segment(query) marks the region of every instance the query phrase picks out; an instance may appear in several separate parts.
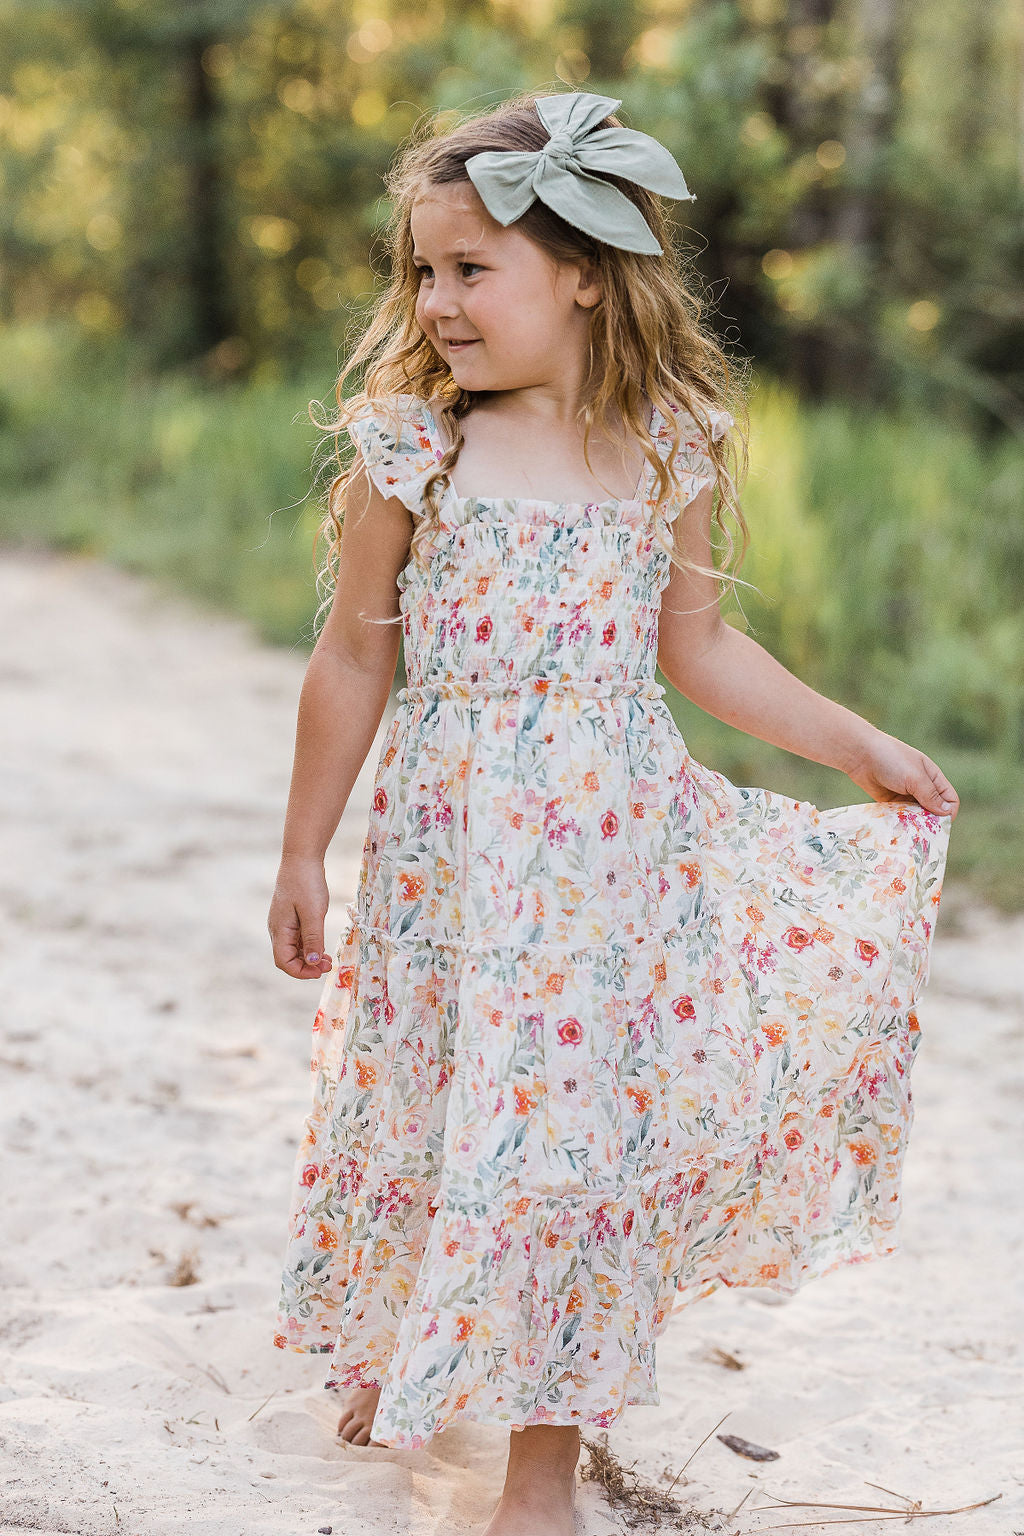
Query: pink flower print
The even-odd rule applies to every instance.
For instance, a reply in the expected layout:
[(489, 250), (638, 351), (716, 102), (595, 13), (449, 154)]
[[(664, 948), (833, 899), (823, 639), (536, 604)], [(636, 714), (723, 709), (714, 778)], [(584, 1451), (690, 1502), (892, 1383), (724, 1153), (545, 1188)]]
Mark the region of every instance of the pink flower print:
[(619, 827), (619, 823), (618, 818), (614, 812), (610, 810), (605, 813), (601, 823), (601, 828), (602, 838), (609, 839), (613, 837), (617, 834)]
[(477, 641), (484, 642), (488, 640), (492, 634), (493, 624), (491, 618), (485, 615), (478, 620), (476, 628), (476, 637)]
[(545, 803), (545, 833), (550, 846), (564, 846), (570, 833), (582, 836), (581, 829), (571, 816), (563, 820), (558, 820), (557, 812), (563, 802), (561, 798), (555, 798)]
[(574, 1017), (569, 1017), (559, 1022), (557, 1033), (561, 1043), (576, 1046), (582, 1041), (584, 1032), (580, 1021)]
[(617, 635), (617, 627), (614, 620), (611, 620), (603, 627), (601, 645), (611, 645), (614, 641)]
[(386, 790), (382, 787), (378, 787), (375, 792), (373, 798), (373, 808), (376, 813), (381, 814), (386, 810), (388, 803), (388, 796)]

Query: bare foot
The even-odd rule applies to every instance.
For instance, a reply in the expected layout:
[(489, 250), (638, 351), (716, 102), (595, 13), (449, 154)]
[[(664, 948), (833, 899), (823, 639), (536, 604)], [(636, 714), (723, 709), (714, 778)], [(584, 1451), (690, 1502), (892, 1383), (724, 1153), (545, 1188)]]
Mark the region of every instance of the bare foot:
[(579, 1430), (574, 1426), (532, 1426), (523, 1430), (511, 1432), (508, 1464), (505, 1483), (499, 1503), (482, 1536), (574, 1536), (576, 1467), (580, 1449)]
[(369, 1437), (381, 1390), (379, 1387), (356, 1387), (342, 1393), (342, 1410), (337, 1427), (338, 1437), (349, 1443), (361, 1446), (379, 1444)]

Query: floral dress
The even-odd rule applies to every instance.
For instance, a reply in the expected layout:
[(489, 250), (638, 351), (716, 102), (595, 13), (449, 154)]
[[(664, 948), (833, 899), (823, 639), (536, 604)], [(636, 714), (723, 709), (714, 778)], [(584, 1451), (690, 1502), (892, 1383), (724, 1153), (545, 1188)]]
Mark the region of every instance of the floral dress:
[[(659, 608), (671, 563), (654, 530), (668, 530), (648, 469), (640, 498), (587, 504), (456, 496), (449, 486), (429, 550), (398, 576), (407, 678), (381, 748), (359, 882), (313, 1022), (313, 1106), (299, 1150), (277, 1333), (279, 1347), (330, 1354), (326, 1386), (383, 1386), (371, 1434), (384, 1445), (417, 1447), (458, 1418), (503, 1425), (612, 1424), (629, 1404), (657, 1404), (656, 1343), (673, 1311), (723, 1286), (765, 1286), (786, 1294), (836, 1267), (897, 1250), (902, 1167), (912, 1115), (910, 1079), (951, 822), (912, 803), (887, 800), (824, 810), (764, 788), (741, 788), (691, 757), (655, 679)], [(422, 516), (424, 483), (444, 450), (428, 404), (402, 395), (369, 402), (349, 428), (379, 489)], [(691, 500), (714, 476), (699, 424), (684, 412), (676, 466)], [(670, 450), (667, 420), (656, 412), (653, 429), (663, 458)], [(719, 411), (711, 424), (717, 438), (732, 422)]]

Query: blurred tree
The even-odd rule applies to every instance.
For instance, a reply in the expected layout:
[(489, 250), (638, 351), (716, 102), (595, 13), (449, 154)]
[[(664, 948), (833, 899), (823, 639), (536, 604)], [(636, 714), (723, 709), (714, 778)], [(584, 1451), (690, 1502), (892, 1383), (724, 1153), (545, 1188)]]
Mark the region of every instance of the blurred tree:
[(120, 336), (150, 367), (197, 366), (210, 376), (293, 374), (332, 348), (345, 349), (379, 286), (384, 169), (422, 114), (483, 108), (522, 86), (591, 88), (623, 99), (626, 120), (661, 137), (678, 157), (698, 200), (673, 209), (727, 337), (811, 397), (853, 393), (874, 401), (917, 400), (978, 425), (1024, 428), (1022, 37), (1018, 0), (955, 8), (936, 0), (720, 0), (191, 0), (171, 9), (153, 0), (0, 0), (1, 316), (7, 323), (69, 312), (94, 341)]

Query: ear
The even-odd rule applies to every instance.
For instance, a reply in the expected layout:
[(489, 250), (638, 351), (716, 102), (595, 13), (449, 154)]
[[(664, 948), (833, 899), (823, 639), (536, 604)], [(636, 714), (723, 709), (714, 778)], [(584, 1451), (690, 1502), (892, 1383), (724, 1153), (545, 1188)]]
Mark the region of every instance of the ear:
[(575, 296), (575, 302), (582, 307), (588, 309), (594, 308), (600, 301), (603, 296), (603, 288), (598, 267), (587, 261), (579, 267), (578, 287)]

